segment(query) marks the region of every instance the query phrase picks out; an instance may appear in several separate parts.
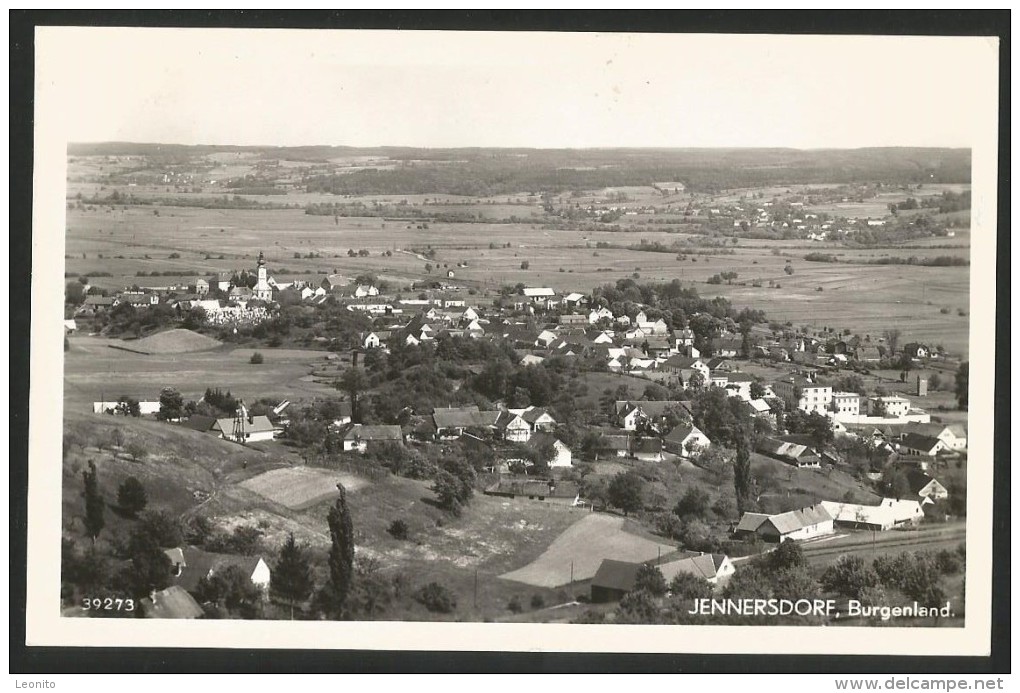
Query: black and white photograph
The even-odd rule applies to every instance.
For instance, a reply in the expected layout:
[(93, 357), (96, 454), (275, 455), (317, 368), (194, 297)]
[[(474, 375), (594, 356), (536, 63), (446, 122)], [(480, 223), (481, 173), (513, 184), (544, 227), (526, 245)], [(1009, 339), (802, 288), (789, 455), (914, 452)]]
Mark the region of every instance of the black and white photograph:
[(990, 648), (999, 50), (996, 37), (70, 27), (37, 28), (27, 632), (30, 644), (211, 647), (987, 655)]

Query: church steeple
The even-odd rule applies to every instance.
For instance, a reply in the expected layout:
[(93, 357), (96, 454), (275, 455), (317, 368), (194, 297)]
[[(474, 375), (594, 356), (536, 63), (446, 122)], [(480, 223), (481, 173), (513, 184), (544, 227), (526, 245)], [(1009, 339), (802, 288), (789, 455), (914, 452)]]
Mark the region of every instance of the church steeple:
[(265, 261), (263, 251), (262, 253), (261, 249), (258, 257), (257, 264), (260, 268), (261, 267), (265, 265)]

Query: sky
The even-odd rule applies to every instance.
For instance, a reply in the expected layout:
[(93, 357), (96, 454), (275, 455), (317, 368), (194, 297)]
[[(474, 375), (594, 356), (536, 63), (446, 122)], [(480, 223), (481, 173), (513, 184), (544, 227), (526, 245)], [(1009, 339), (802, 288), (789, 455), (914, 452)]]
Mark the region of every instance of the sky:
[(996, 86), (997, 43), (987, 38), (547, 33), (71, 28), (42, 28), (37, 36), (37, 87), (59, 114), (68, 142), (125, 141), (193, 144), (579, 148), (586, 147), (759, 147), (842, 148), (869, 146), (970, 146), (978, 123), (968, 104), (985, 101)]

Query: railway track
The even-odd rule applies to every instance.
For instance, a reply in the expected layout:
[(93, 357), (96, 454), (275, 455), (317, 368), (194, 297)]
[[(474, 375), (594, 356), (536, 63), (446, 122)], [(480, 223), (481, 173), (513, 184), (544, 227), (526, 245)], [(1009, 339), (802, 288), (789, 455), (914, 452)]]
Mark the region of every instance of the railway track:
[(868, 540), (856, 541), (852, 543), (842, 543), (837, 545), (825, 544), (806, 545), (802, 548), (806, 558), (810, 561), (839, 555), (866, 552), (875, 549), (903, 548), (905, 550), (916, 550), (929, 546), (963, 541), (966, 535), (965, 527), (961, 526), (944, 530), (907, 534), (897, 532), (895, 536), (876, 537), (874, 541)]

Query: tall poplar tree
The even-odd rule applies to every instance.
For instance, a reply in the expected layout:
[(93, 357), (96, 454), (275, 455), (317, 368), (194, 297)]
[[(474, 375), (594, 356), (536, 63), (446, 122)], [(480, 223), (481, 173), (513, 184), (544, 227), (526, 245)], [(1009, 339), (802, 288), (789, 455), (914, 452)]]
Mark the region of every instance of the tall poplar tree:
[(296, 603), (305, 601), (310, 595), (314, 586), (309, 560), (303, 547), (297, 544), (292, 532), (280, 551), (279, 558), (272, 570), (271, 591), (277, 597), (287, 601), (290, 607), (292, 621)]
[(751, 488), (752, 484), (749, 443), (746, 431), (742, 431), (737, 437), (736, 446), (736, 455), (734, 459), (734, 484), (737, 509), (739, 514), (752, 510), (753, 505)]
[(94, 462), (90, 459), (87, 470), (83, 471), (85, 514), (85, 529), (94, 546), (98, 537), (105, 525), (104, 513), (105, 509), (105, 503), (99, 491), (98, 484), (98, 474)]
[(350, 589), (353, 572), (354, 544), (352, 518), (346, 500), (346, 492), (343, 484), (337, 483), (340, 494), (328, 515), (328, 522), (332, 543), (328, 561), (330, 574), (329, 590), (333, 608), (338, 616), (343, 616), (346, 599)]

